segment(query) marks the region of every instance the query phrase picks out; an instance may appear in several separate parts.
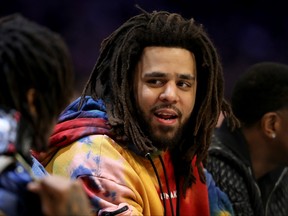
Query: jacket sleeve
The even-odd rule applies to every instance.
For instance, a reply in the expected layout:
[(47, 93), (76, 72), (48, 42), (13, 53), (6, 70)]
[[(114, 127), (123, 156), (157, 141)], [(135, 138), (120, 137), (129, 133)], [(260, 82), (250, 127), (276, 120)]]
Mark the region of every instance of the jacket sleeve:
[[(82, 181), (85, 189), (91, 201), (94, 210), (96, 215), (112, 215), (123, 216), (142, 215), (142, 210), (140, 205), (135, 201), (135, 197), (132, 191), (128, 188), (126, 186), (120, 185), (113, 181), (106, 179), (99, 178), (92, 176), (84, 175), (86, 176), (79, 177)], [(121, 197), (121, 199), (118, 198)]]
[(206, 166), (207, 169), (213, 177), (216, 184), (222, 191), (226, 193), (230, 200), (231, 201), (235, 216), (249, 216), (254, 215), (252, 206), (251, 206), (249, 198), (250, 197), (249, 193), (248, 188), (245, 182), (245, 174), (241, 173), (241, 167), (235, 167), (235, 162), (225, 157), (221, 156), (214, 152), (212, 154), (210, 151), (208, 158)]
[(216, 186), (214, 181), (210, 173), (205, 169), (206, 180), (206, 184), (208, 188), (208, 192), (210, 211), (210, 215), (213, 216), (218, 216), (222, 215), (229, 216), (233, 216), (234, 214), (233, 208), (231, 203), (227, 195)]
[(142, 183), (134, 169), (130, 165), (128, 161), (123, 156), (124, 152), (119, 152), (111, 146), (111, 141), (102, 136), (98, 136), (86, 137), (85, 140), (80, 140), (60, 150), (46, 167), (49, 173), (52, 173), (56, 175), (66, 176), (72, 179), (79, 179), (82, 181), (84, 188), (90, 199), (95, 213), (99, 215), (115, 215), (119, 216), (132, 215), (142, 215), (144, 203), (143, 198), (144, 191)]

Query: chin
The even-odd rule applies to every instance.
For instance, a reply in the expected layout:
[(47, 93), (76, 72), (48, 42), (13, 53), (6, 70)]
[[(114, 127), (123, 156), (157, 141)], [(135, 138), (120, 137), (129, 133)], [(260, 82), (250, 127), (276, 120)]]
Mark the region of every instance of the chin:
[(168, 136), (166, 135), (156, 136), (155, 135), (151, 137), (153, 144), (158, 150), (163, 150), (172, 149), (176, 147), (180, 141), (178, 136)]

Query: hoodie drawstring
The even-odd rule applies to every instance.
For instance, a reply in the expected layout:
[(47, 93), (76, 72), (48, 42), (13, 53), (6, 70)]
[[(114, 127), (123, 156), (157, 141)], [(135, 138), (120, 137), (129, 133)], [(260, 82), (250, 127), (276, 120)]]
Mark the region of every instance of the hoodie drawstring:
[[(169, 199), (171, 211), (172, 212), (172, 216), (174, 216), (174, 210), (172, 201), (170, 189), (167, 175), (164, 163), (162, 158), (160, 154), (159, 157), (164, 173), (165, 179), (165, 180), (167, 187)], [(177, 196), (178, 198), (178, 195)]]
[[(156, 175), (160, 190), (161, 195), (162, 195), (164, 211), (164, 215), (166, 215), (166, 203), (164, 195), (164, 191), (163, 190), (162, 185), (158, 172), (151, 156), (150, 153), (147, 153), (145, 156), (150, 162)], [(162, 167), (164, 171), (164, 174), (167, 187), (168, 193), (170, 204), (170, 205), (172, 216), (174, 216), (174, 210), (173, 206), (172, 201), (170, 190), (168, 182), (168, 179), (166, 171), (162, 157), (159, 154), (159, 157)]]

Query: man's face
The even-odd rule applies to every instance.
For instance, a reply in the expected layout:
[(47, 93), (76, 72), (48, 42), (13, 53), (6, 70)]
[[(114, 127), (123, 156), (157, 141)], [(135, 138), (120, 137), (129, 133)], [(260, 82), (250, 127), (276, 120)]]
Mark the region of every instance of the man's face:
[(136, 68), (135, 83), (134, 87), (136, 103), (144, 125), (142, 125), (147, 131), (149, 136), (156, 147), (163, 149), (177, 145), (182, 135), (183, 127), (187, 122), (192, 112), (195, 102), (197, 85), (196, 72), (196, 64), (194, 56), (190, 51), (181, 48), (161, 47), (155, 47), (154, 46), (145, 48), (138, 64)]

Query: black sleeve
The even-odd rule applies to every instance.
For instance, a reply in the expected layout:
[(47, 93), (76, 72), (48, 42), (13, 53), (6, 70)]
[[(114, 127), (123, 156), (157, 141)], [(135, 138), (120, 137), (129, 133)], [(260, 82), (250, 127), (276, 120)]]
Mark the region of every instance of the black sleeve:
[(216, 184), (221, 190), (227, 194), (232, 204), (234, 210), (235, 216), (250, 216), (254, 215), (253, 207), (251, 206), (250, 197), (247, 186), (243, 177), (237, 168), (233, 166), (233, 163), (227, 159), (223, 157), (211, 154), (209, 154), (206, 166), (207, 170), (210, 172), (214, 179)]

